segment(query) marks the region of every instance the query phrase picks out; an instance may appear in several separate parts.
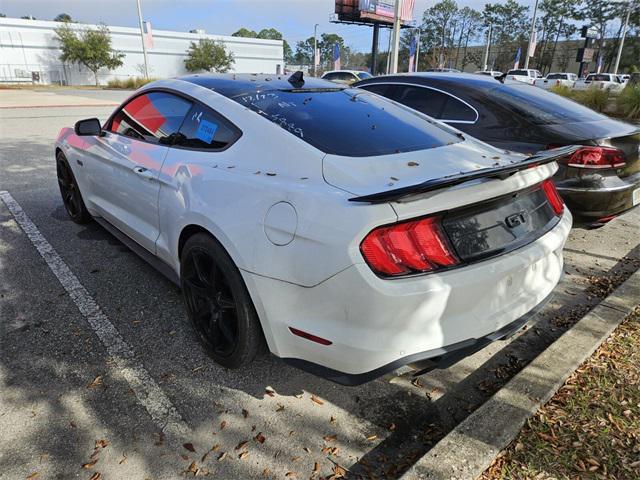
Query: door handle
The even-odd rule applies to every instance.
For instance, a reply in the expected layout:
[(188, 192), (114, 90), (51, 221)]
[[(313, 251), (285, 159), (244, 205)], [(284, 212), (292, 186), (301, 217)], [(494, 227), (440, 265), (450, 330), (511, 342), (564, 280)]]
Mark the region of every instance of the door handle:
[(156, 177), (153, 171), (146, 168), (147, 167), (140, 166), (136, 166), (132, 168), (134, 172), (135, 173), (141, 176), (149, 179), (152, 180)]

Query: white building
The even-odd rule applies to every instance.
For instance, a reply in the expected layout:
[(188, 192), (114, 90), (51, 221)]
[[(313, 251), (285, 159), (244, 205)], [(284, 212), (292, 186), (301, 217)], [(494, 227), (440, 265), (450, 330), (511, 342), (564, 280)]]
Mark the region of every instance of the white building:
[[(0, 82), (53, 83), (73, 85), (95, 84), (93, 74), (84, 67), (76, 65), (63, 65), (59, 58), (60, 52), (54, 29), (61, 25), (59, 22), (0, 18)], [(268, 40), (227, 36), (209, 35), (200, 30), (196, 34), (153, 29), (153, 47), (148, 50), (149, 76), (160, 78), (173, 77), (187, 73), (184, 67), (184, 60), (191, 42), (197, 42), (202, 38), (209, 38), (223, 43), (234, 56), (235, 62), (231, 71), (242, 73), (278, 73), (283, 70), (283, 42), (279, 40)], [(117, 78), (142, 77), (144, 61), (140, 30), (135, 28), (108, 26), (112, 39), (112, 48), (125, 54), (122, 66), (113, 71), (101, 70), (98, 75), (101, 84), (106, 84), (108, 80)], [(69, 24), (74, 28), (96, 27), (95, 25)]]

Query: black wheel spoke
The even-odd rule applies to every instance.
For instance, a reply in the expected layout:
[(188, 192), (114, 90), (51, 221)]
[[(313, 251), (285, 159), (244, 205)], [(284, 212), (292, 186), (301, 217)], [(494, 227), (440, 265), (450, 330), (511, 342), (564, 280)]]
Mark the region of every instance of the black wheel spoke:
[(231, 328), (223, 318), (220, 318), (217, 323), (218, 328), (224, 338), (229, 346), (233, 346), (235, 344), (236, 340), (235, 336)]
[(221, 310), (235, 310), (236, 306), (235, 302), (232, 300), (221, 296), (216, 299), (216, 302), (218, 306)]
[(185, 283), (188, 288), (192, 290), (192, 293), (201, 298), (210, 298), (213, 292), (208, 287), (201, 285), (199, 280), (189, 279), (185, 279)]

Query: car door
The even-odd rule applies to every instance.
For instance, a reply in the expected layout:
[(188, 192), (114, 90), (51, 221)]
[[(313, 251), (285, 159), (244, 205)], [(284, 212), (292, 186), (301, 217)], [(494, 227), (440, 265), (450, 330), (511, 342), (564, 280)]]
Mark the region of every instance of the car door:
[(155, 91), (141, 94), (133, 98), (114, 114), (106, 126), (104, 135), (100, 139), (102, 154), (93, 158), (86, 165), (91, 183), (92, 203), (105, 219), (149, 251), (154, 252), (159, 230), (158, 208), (159, 174), (169, 146), (173, 141), (192, 103), (185, 99), (168, 92)]
[[(204, 170), (226, 164), (229, 169), (234, 168), (237, 158), (232, 146), (242, 135), (242, 131), (227, 119), (213, 109), (198, 102), (194, 102), (181, 127), (174, 143), (168, 152), (162, 168), (159, 180), (160, 185), (159, 202), (160, 234), (156, 243), (158, 256), (170, 264), (175, 261), (175, 252), (169, 247), (175, 243), (175, 235), (180, 232), (176, 227), (176, 222), (184, 213), (191, 202), (202, 202), (202, 187), (204, 180)], [(215, 220), (217, 210), (226, 208), (224, 202), (209, 205), (211, 217)], [(229, 185), (208, 183), (219, 195), (224, 195)]]

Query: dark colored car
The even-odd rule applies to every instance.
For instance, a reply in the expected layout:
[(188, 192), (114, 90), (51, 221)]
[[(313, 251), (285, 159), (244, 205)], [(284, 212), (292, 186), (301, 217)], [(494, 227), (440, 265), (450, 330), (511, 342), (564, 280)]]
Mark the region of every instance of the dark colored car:
[(470, 74), (419, 73), (382, 76), (359, 82), (353, 86), (382, 95), (444, 122), (474, 137), (500, 148), (528, 154), (541, 150), (566, 145), (583, 145), (585, 146), (559, 163), (559, 169), (554, 178), (557, 187), (578, 221), (596, 225), (605, 222), (640, 203), (640, 127), (610, 118), (565, 98), (533, 86), (517, 82), (499, 83), (489, 77)]

